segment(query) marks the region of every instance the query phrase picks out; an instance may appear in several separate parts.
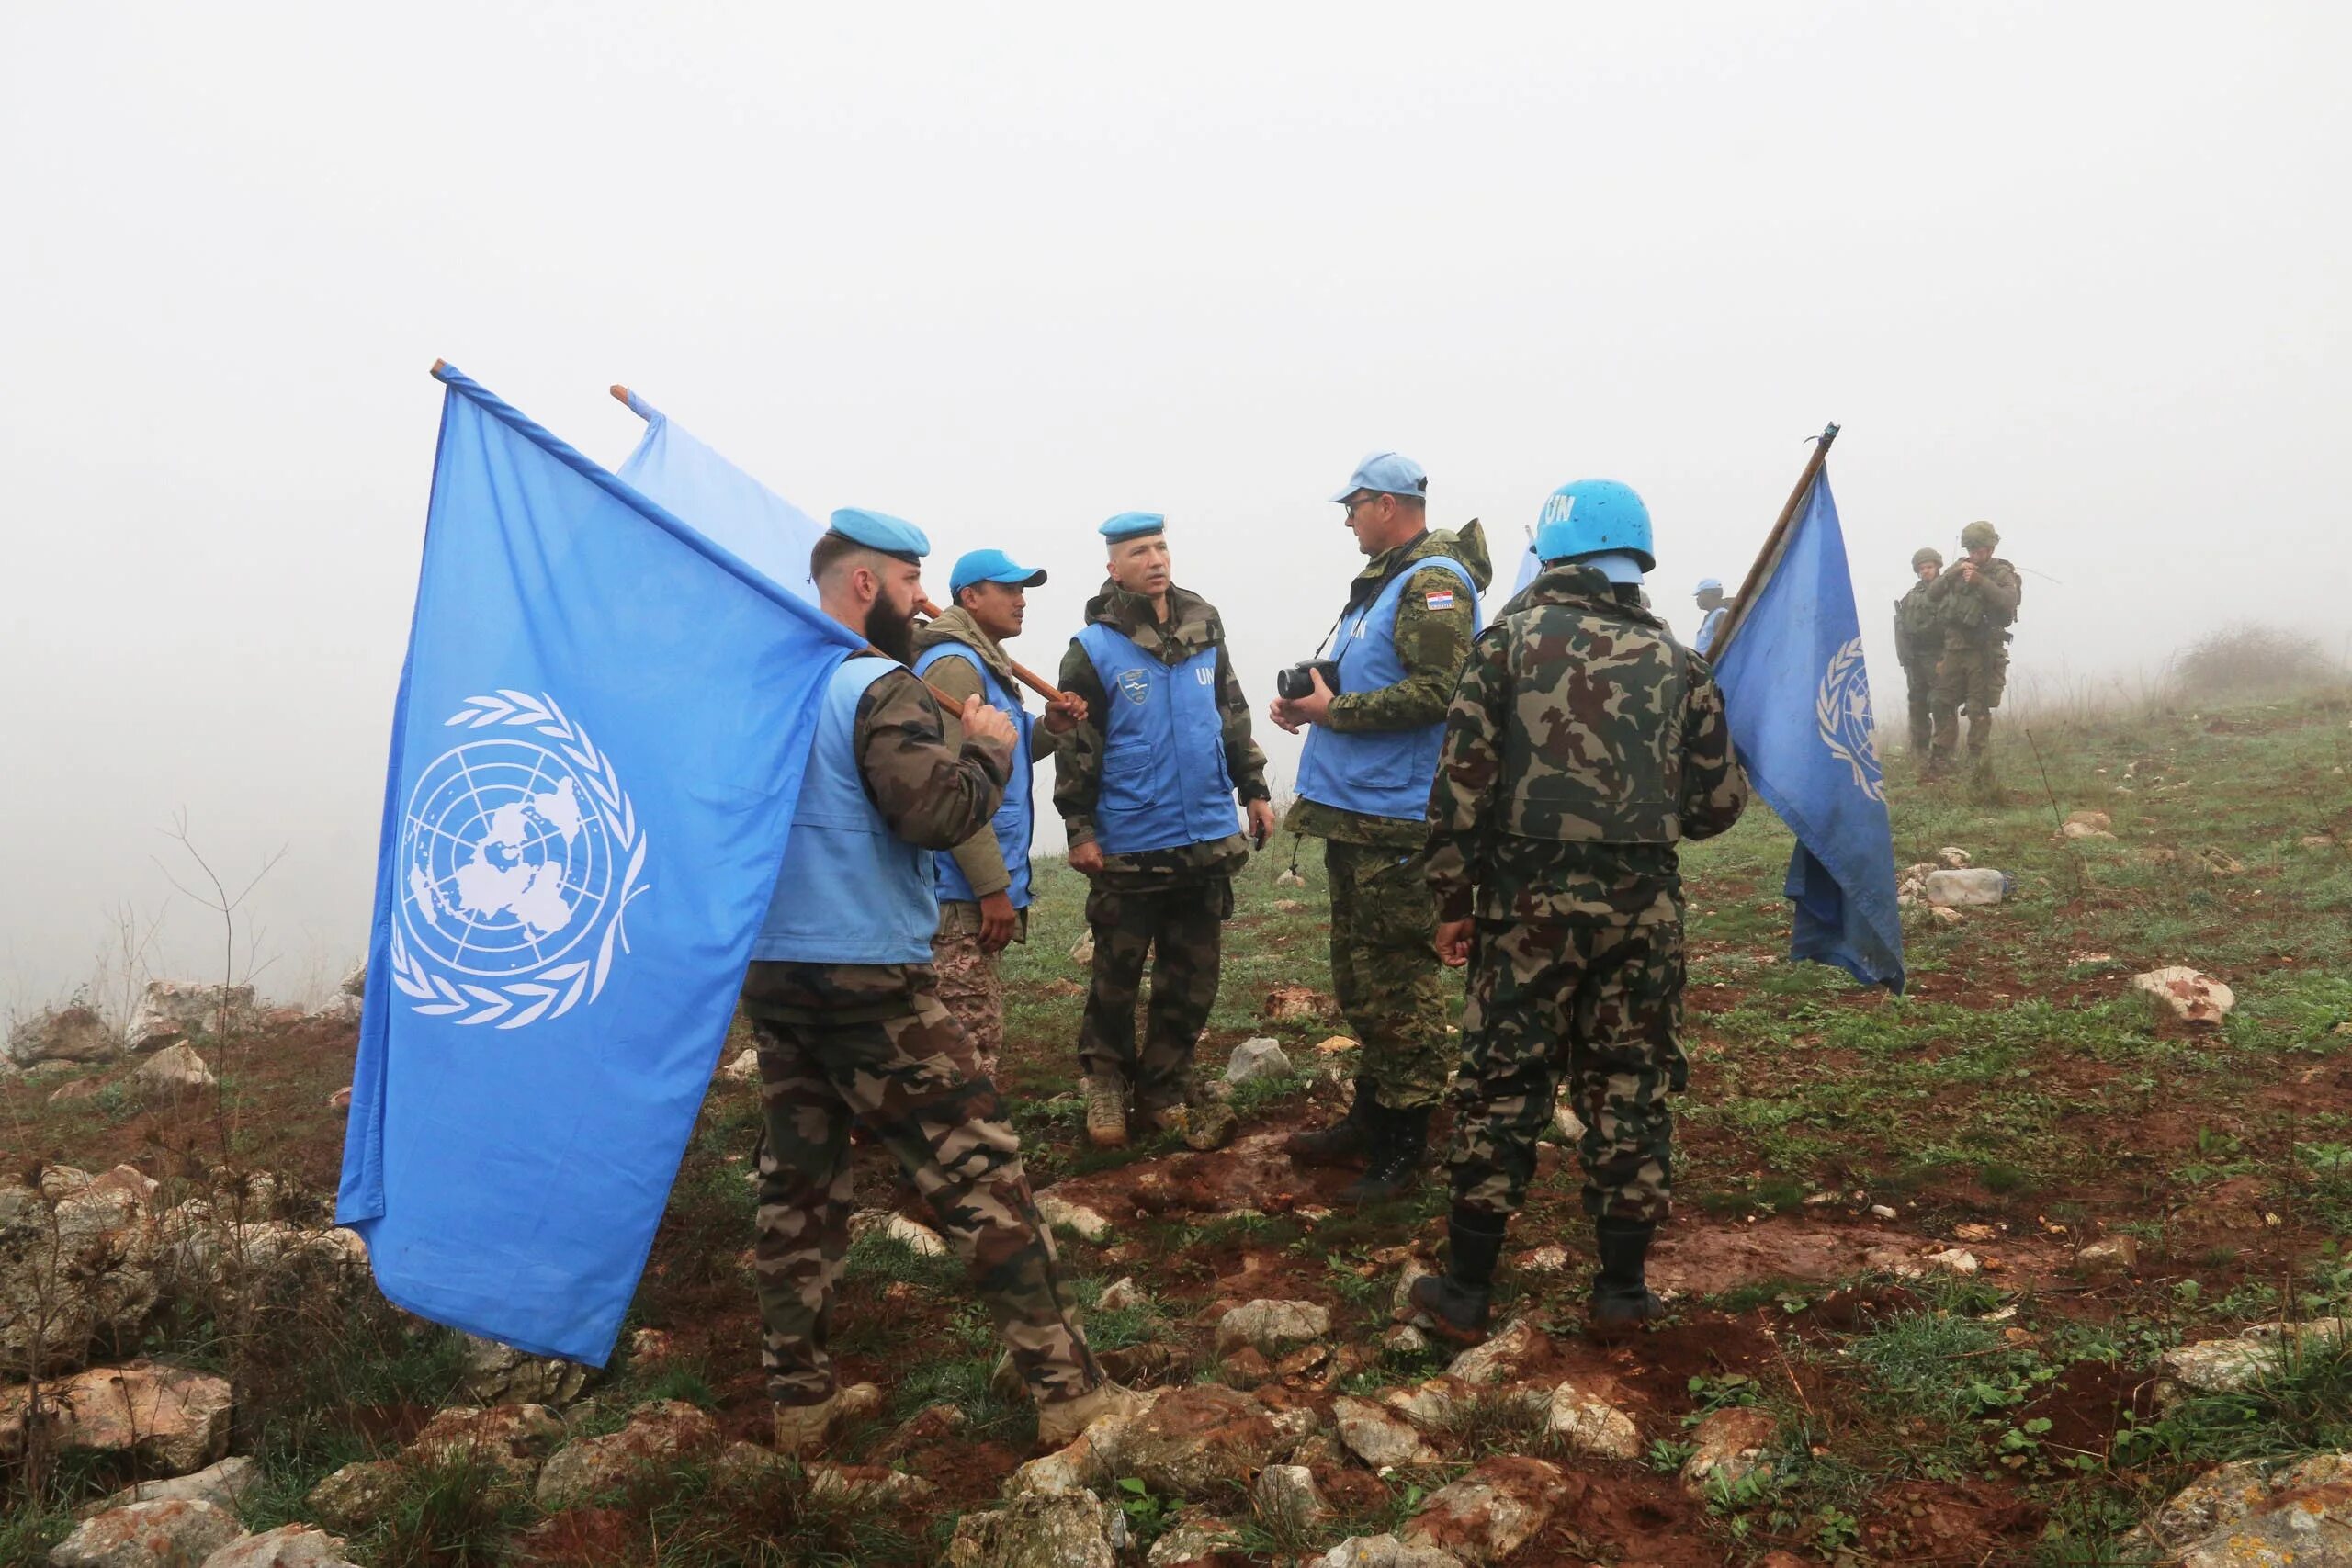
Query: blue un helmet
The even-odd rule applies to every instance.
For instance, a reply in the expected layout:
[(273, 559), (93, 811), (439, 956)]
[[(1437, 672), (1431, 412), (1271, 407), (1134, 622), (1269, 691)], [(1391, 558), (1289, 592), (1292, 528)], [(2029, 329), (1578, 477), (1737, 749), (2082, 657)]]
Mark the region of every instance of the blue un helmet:
[(1604, 552), (1620, 552), (1632, 556), (1645, 572), (1656, 569), (1650, 516), (1644, 502), (1630, 486), (1610, 479), (1581, 479), (1558, 487), (1546, 501), (1539, 518), (1535, 541), (1538, 557), (1544, 564)]

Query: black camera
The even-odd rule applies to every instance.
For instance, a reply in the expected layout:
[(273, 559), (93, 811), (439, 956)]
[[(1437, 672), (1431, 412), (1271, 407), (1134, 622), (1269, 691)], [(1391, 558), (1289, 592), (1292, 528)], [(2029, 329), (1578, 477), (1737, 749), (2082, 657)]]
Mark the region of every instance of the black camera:
[(1312, 695), (1314, 689), (1313, 673), (1319, 671), (1328, 689), (1336, 694), (1341, 688), (1340, 666), (1335, 660), (1310, 660), (1279, 671), (1275, 682), (1278, 695), (1284, 700), (1299, 700)]

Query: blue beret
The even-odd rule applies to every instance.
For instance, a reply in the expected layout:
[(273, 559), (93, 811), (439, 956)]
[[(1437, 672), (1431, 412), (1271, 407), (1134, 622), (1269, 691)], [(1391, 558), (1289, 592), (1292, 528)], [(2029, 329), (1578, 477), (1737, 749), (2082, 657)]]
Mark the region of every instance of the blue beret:
[(1128, 512), (1114, 515), (1101, 525), (1099, 531), (1106, 539), (1114, 544), (1134, 538), (1164, 532), (1165, 520), (1163, 514), (1137, 512)]
[(921, 528), (892, 515), (860, 508), (844, 508), (834, 511), (829, 519), (831, 531), (868, 547), (911, 562), (917, 562), (931, 550), (928, 540)]
[(1367, 455), (1358, 465), (1347, 486), (1329, 499), (1335, 503), (1346, 502), (1350, 497), (1363, 491), (1401, 495), (1426, 496), (1427, 476), (1420, 464), (1399, 453), (1385, 451)]

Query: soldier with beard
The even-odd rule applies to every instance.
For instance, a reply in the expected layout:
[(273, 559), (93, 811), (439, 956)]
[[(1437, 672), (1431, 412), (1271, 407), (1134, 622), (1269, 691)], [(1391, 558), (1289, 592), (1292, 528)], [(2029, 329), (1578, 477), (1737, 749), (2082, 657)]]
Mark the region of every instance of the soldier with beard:
[(862, 1122), (899, 1161), (970, 1274), (1037, 1406), (1041, 1443), (1064, 1444), (1097, 1417), (1135, 1408), (1140, 1398), (1105, 1380), (1082, 1335), (1020, 1160), (1018, 1141), (961, 1025), (939, 1000), (930, 959), (938, 919), (932, 856), (988, 828), (1012, 769), (1013, 726), (978, 694), (963, 705), (960, 746), (949, 746), (933, 696), (906, 666), (926, 539), (912, 525), (877, 513), (843, 509), (811, 554), (821, 608), (881, 650), (845, 660), (828, 683), (775, 896), (755, 942), (741, 997), (757, 1044), (765, 1125), (758, 1166), (755, 1270), (777, 1450), (792, 1455), (818, 1451), (838, 1422), (878, 1398), (869, 1385), (840, 1390), (826, 1342), (852, 1205), (850, 1129)]

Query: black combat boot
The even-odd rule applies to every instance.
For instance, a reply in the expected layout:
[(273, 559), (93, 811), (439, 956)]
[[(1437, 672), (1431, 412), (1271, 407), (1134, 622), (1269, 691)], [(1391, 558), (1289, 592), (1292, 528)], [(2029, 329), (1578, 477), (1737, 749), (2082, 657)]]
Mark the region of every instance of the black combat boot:
[(1399, 1196), (1415, 1183), (1426, 1150), (1431, 1107), (1393, 1109), (1375, 1103), (1371, 1145), (1363, 1175), (1338, 1193), (1339, 1201), (1354, 1204), (1385, 1201)]
[(1656, 1229), (1656, 1223), (1603, 1216), (1595, 1221), (1597, 1249), (1600, 1266), (1590, 1291), (1587, 1314), (1591, 1326), (1605, 1333), (1628, 1331), (1665, 1314), (1666, 1306), (1645, 1285), (1645, 1260)]
[(1485, 1337), (1489, 1318), (1492, 1275), (1505, 1235), (1505, 1220), (1456, 1205), (1449, 1216), (1448, 1271), (1417, 1280), (1408, 1293), (1412, 1303), (1429, 1315), (1439, 1334), (1461, 1343), (1476, 1343)]
[(1355, 1081), (1353, 1100), (1344, 1118), (1325, 1130), (1296, 1134), (1286, 1139), (1283, 1150), (1295, 1163), (1306, 1165), (1333, 1165), (1350, 1163), (1367, 1157), (1371, 1148), (1370, 1128), (1378, 1100), (1372, 1079), (1360, 1076)]

